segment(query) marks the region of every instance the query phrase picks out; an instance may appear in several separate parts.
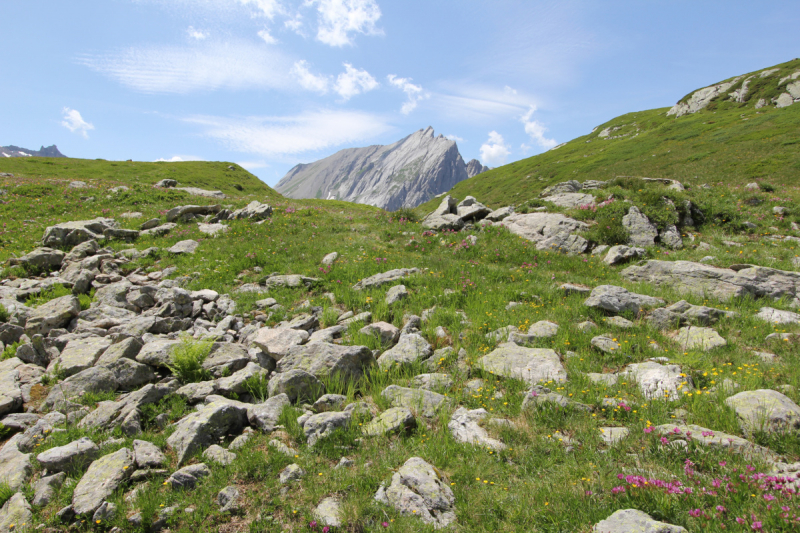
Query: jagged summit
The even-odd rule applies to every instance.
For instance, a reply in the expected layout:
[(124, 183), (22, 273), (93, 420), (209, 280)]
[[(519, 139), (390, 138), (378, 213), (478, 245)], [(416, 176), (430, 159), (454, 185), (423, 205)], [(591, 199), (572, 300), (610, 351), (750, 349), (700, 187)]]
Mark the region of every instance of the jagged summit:
[(393, 144), (345, 149), (314, 163), (296, 165), (275, 187), (281, 194), (293, 198), (313, 198), (336, 199), (377, 206), (389, 210), (395, 210), (405, 207), (414, 207), (451, 188), (456, 184), (486, 169), (475, 159), (468, 166), (461, 157), (456, 142), (441, 135), (436, 136), (431, 126), (416, 132)]
[(46, 147), (42, 145), (39, 150), (31, 150), (12, 145), (0, 146), (0, 157), (5, 157), (9, 158), (14, 157), (67, 157), (58, 150), (56, 145)]

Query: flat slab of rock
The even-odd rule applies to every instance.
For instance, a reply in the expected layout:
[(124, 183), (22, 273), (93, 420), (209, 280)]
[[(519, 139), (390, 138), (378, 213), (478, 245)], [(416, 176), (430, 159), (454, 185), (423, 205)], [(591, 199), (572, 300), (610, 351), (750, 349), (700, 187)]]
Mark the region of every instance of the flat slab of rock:
[(199, 246), (198, 242), (194, 240), (189, 239), (187, 240), (180, 241), (171, 247), (167, 249), (168, 252), (174, 254), (194, 254)]
[(795, 305), (800, 306), (800, 272), (784, 271), (765, 267), (749, 265), (744, 268), (736, 270), (716, 267), (700, 263), (685, 261), (663, 261), (651, 260), (642, 265), (634, 265), (627, 268), (620, 273), (626, 279), (633, 282), (648, 282), (659, 286), (664, 285), (675, 287), (679, 291), (700, 296), (710, 296), (722, 301), (747, 295), (755, 297), (768, 297), (776, 299), (786, 296)]
[(547, 338), (554, 337), (558, 332), (559, 328), (558, 324), (548, 321), (543, 320), (535, 323), (530, 326), (528, 331), (528, 335), (538, 338)]
[(510, 232), (532, 242), (539, 243), (560, 235), (567, 235), (586, 230), (590, 227), (584, 223), (557, 213), (538, 212), (526, 214), (514, 214), (504, 219), (503, 224)]
[(741, 454), (751, 458), (757, 458), (771, 461), (777, 459), (777, 455), (769, 449), (737, 436), (724, 433), (696, 425), (686, 425), (667, 424), (654, 427), (654, 430), (663, 435), (679, 435), (683, 439), (690, 439), (703, 446), (721, 448), (736, 454)]
[(314, 278), (293, 274), (288, 275), (274, 275), (267, 277), (264, 281), (265, 286), (269, 288), (281, 287), (296, 288), (302, 288), (300, 287), (310, 288), (321, 280)]
[(195, 196), (199, 196), (218, 199), (225, 199), (228, 197), (221, 191), (214, 191), (206, 190), (194, 187), (175, 187), (176, 190), (181, 190)]
[(278, 362), (276, 372), (285, 372), (292, 369), (303, 370), (321, 379), (334, 374), (339, 374), (342, 378), (350, 380), (359, 380), (366, 369), (376, 363), (371, 350), (364, 346), (343, 346), (324, 342), (302, 345), (291, 347), (286, 355)]
[(17, 492), (10, 498), (5, 503), (0, 510), (0, 531), (5, 532), (9, 532), (26, 529), (28, 528), (24, 525), (33, 525), (32, 520), (33, 518), (30, 505), (23, 494), (21, 492)]
[(682, 376), (681, 368), (676, 365), (662, 365), (656, 362), (648, 361), (629, 365), (620, 377), (628, 376), (636, 381), (644, 396), (649, 399), (660, 399), (677, 400), (681, 391), (689, 391), (693, 390), (691, 378)]
[(658, 307), (665, 305), (664, 300), (650, 296), (628, 292), (626, 288), (610, 285), (602, 285), (594, 288), (589, 297), (584, 301), (584, 305), (591, 307), (602, 309), (611, 313), (617, 314), (628, 311), (638, 315), (640, 310), (649, 308)]
[(313, 446), (319, 439), (329, 435), (338, 429), (343, 429), (349, 426), (352, 416), (352, 411), (344, 411), (342, 412), (325, 412), (312, 415), (305, 420), (303, 424), (303, 429), (309, 446)]
[(272, 433), (285, 406), (290, 405), (290, 398), (285, 394), (278, 394), (259, 404), (254, 405), (248, 409), (247, 414), (248, 421), (251, 425), (260, 429), (266, 433)]
[(800, 407), (789, 398), (778, 391), (767, 389), (740, 392), (726, 399), (725, 403), (735, 411), (739, 418), (742, 429), (748, 434), (756, 431), (777, 432), (797, 431), (800, 427)]
[(483, 408), (471, 410), (461, 407), (454, 412), (447, 426), (456, 441), (475, 445), (499, 451), (505, 449), (507, 446), (497, 439), (491, 438), (486, 430), (480, 426), (480, 422), (489, 417), (489, 413)]
[(46, 335), (53, 329), (64, 327), (81, 312), (80, 302), (75, 296), (67, 295), (49, 301), (39, 306), (32, 310), (25, 325), (26, 333), (31, 337), (36, 334)]
[(436, 412), (444, 405), (448, 403), (448, 399), (442, 395), (431, 391), (401, 387), (396, 385), (391, 385), (382, 391), (381, 395), (395, 407), (403, 407), (411, 410), (429, 418), (435, 416)]
[(193, 489), (201, 479), (210, 475), (211, 471), (207, 465), (203, 463), (199, 463), (186, 466), (172, 473), (165, 483), (176, 489)]
[(769, 307), (762, 307), (755, 317), (768, 322), (778, 324), (796, 324), (800, 323), (800, 314), (783, 310), (779, 310)]
[(627, 437), (630, 432), (628, 428), (624, 427), (600, 427), (601, 436), (602, 440), (608, 445), (613, 445)]
[(158, 468), (167, 463), (167, 458), (156, 445), (148, 441), (142, 440), (133, 440), (133, 450), (136, 464), (138, 468)]
[(727, 341), (717, 333), (714, 329), (694, 326), (687, 326), (680, 329), (674, 339), (685, 349), (696, 349), (706, 351), (727, 345)]
[(119, 223), (112, 219), (103, 217), (90, 220), (68, 222), (59, 224), (46, 228), (42, 240), (43, 246), (52, 247), (73, 246), (91, 240), (102, 240), (104, 231), (110, 228), (119, 228)]
[(274, 359), (278, 361), (286, 355), (291, 347), (303, 344), (309, 339), (309, 333), (303, 329), (280, 328), (262, 328), (257, 331), (252, 343), (260, 348), (267, 353)]
[(68, 342), (58, 359), (59, 369), (63, 376), (68, 377), (93, 366), (98, 360), (103, 353), (112, 343), (110, 339), (103, 337), (88, 337), (88, 338), (72, 340)]
[(341, 527), (342, 523), (340, 516), (341, 513), (339, 501), (333, 497), (327, 497), (322, 500), (312, 512), (313, 517), (317, 520), (320, 525), (332, 527)]
[(392, 348), (386, 351), (378, 358), (377, 362), (382, 369), (386, 369), (395, 365), (404, 365), (411, 364), (417, 361), (425, 359), (431, 356), (433, 352), (431, 345), (419, 334), (413, 333), (400, 336), (397, 344)]
[(361, 280), (353, 286), (353, 290), (361, 290), (367, 288), (375, 288), (386, 284), (395, 282), (411, 275), (420, 273), (420, 269), (416, 268), (404, 268), (400, 269), (395, 269), (382, 273), (376, 274)]
[(566, 371), (560, 361), (558, 354), (553, 349), (521, 347), (514, 343), (503, 343), (490, 353), (478, 360), (477, 364), (484, 370), (503, 377), (518, 379), (534, 384), (543, 381), (553, 380), (558, 381), (565, 381), (567, 377)]
[(455, 503), (455, 498), (451, 489), (440, 476), (436, 468), (419, 457), (412, 457), (405, 462), (392, 477), (390, 486), (385, 489), (381, 488), (376, 496), (376, 500), (382, 501), (393, 507), (402, 514), (417, 517), (427, 524), (433, 524), (434, 528), (441, 529), (455, 522), (456, 516), (454, 511)]
[(594, 196), (590, 194), (581, 193), (575, 192), (577, 193), (563, 193), (555, 194), (545, 197), (543, 200), (549, 202), (561, 207), (569, 208), (573, 208), (581, 206), (590, 206), (595, 204), (595, 200)]
[(647, 252), (644, 248), (635, 247), (631, 247), (623, 245), (615, 245), (609, 249), (603, 261), (609, 265), (615, 265), (630, 261), (630, 260), (645, 256)]
[(38, 455), (37, 459), (42, 466), (51, 472), (60, 472), (72, 469), (79, 470), (96, 459), (99, 453), (99, 448), (89, 437), (84, 437), (66, 445), (52, 448)]
[(133, 472), (135, 465), (133, 452), (127, 448), (123, 448), (115, 452), (104, 456), (94, 461), (78, 483), (74, 490), (72, 502), (73, 509), (76, 515), (80, 516), (94, 513), (106, 499), (112, 495), (130, 476)]
[(615, 512), (608, 518), (597, 523), (592, 529), (592, 533), (688, 533), (685, 528), (657, 521), (644, 512), (634, 509), (623, 509)]

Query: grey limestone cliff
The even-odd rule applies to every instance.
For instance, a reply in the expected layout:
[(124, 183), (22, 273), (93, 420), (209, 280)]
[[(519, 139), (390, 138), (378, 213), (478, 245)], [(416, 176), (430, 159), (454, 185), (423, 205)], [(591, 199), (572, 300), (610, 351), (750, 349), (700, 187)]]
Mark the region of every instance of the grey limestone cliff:
[(455, 142), (441, 135), (435, 136), (432, 126), (418, 131), (393, 144), (346, 149), (314, 163), (296, 165), (276, 186), (277, 191), (290, 198), (311, 198), (334, 199), (372, 205), (391, 210), (416, 206), (443, 192), (450, 190), (457, 183), (485, 169), (476, 159), (470, 162), (470, 170), (463, 160)]

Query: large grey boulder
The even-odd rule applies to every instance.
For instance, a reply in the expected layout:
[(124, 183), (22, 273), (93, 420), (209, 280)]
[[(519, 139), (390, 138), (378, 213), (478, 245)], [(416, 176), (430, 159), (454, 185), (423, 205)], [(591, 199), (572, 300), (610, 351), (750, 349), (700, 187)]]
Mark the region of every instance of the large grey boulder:
[(309, 338), (309, 333), (303, 329), (280, 328), (262, 328), (257, 331), (252, 343), (277, 361), (283, 358), (289, 351), (291, 347), (304, 344)]
[(680, 292), (688, 293), (700, 296), (711, 297), (724, 301), (748, 295), (755, 297), (770, 297), (776, 299), (786, 296), (794, 306), (800, 306), (800, 272), (786, 271), (751, 265), (737, 265), (737, 269), (726, 269), (688, 261), (665, 261), (649, 260), (645, 264), (629, 266), (620, 273), (623, 277), (632, 282), (646, 282), (661, 286), (672, 286)]
[(81, 339), (77, 339), (69, 341), (59, 357), (53, 363), (59, 365), (59, 371), (64, 377), (68, 377), (91, 367), (95, 364), (104, 351), (111, 345), (111, 340), (104, 337), (88, 337)]
[(623, 245), (615, 245), (609, 249), (603, 261), (607, 264), (612, 266), (626, 262), (630, 260), (645, 256), (647, 252), (644, 248), (635, 247), (631, 247)]
[(99, 448), (92, 440), (87, 437), (83, 437), (66, 445), (52, 448), (38, 455), (37, 459), (41, 465), (49, 471), (54, 472), (61, 472), (71, 470), (78, 471), (96, 459), (99, 454)]
[(156, 445), (148, 441), (142, 440), (133, 440), (133, 451), (136, 464), (138, 468), (158, 468), (167, 463), (167, 458)]
[(43, 245), (47, 247), (54, 247), (73, 246), (91, 240), (103, 240), (105, 229), (118, 228), (119, 224), (115, 220), (101, 217), (91, 220), (66, 222), (46, 228), (42, 240)]
[(52, 388), (44, 403), (44, 407), (50, 409), (57, 409), (64, 405), (64, 403), (86, 392), (114, 392), (118, 387), (117, 381), (112, 371), (102, 367), (93, 367), (82, 371), (66, 379), (58, 384), (58, 386)]
[(107, 368), (112, 372), (120, 390), (128, 391), (135, 390), (145, 384), (155, 380), (157, 376), (152, 366), (139, 363), (131, 359), (121, 358), (114, 362), (104, 365)]
[(363, 334), (377, 337), (379, 339), (382, 346), (394, 344), (398, 339), (400, 335), (400, 330), (392, 324), (381, 321), (369, 324), (363, 327), (359, 332)]
[(140, 363), (156, 367), (166, 368), (172, 364), (174, 350), (181, 344), (181, 341), (166, 339), (157, 339), (150, 342), (146, 343), (135, 357), (135, 360)]
[(338, 429), (344, 429), (349, 425), (353, 415), (352, 411), (334, 412), (325, 412), (312, 415), (305, 420), (303, 424), (303, 429), (309, 446), (313, 446), (319, 439), (329, 435)]
[(274, 373), (271, 378), (268, 385), (268, 392), (270, 397), (281, 395), (287, 396), (290, 402), (304, 401), (309, 402), (313, 402), (319, 398), (324, 392), (325, 386), (315, 375), (300, 369), (295, 368), (287, 371)]
[(17, 434), (7, 441), (0, 450), (0, 483), (6, 484), (13, 490), (22, 490), (27, 484), (33, 473), (33, 466), (31, 460), (31, 454), (22, 452), (18, 447), (23, 438), (23, 434)]
[(675, 225), (669, 225), (659, 233), (660, 243), (663, 245), (673, 249), (679, 249), (683, 247), (683, 243), (680, 232)]
[(582, 190), (583, 187), (581, 183), (576, 180), (570, 180), (565, 182), (561, 182), (547, 187), (539, 194), (540, 198), (545, 198), (560, 194), (565, 194), (576, 193)]
[(618, 510), (609, 517), (597, 523), (592, 529), (592, 533), (688, 533), (685, 528), (657, 521), (644, 512), (634, 509), (625, 509), (623, 510)]
[(267, 204), (262, 203), (254, 200), (245, 207), (237, 210), (232, 213), (230, 219), (241, 219), (262, 220), (271, 217), (273, 212), (273, 208)]
[(504, 377), (522, 380), (532, 384), (547, 380), (563, 381), (567, 379), (566, 371), (560, 361), (558, 354), (551, 349), (522, 347), (510, 342), (500, 344), (497, 348), (477, 361), (477, 365), (485, 371)]
[(404, 285), (397, 285), (392, 287), (387, 291), (385, 300), (387, 305), (390, 306), (407, 298), (409, 293)]
[(402, 268), (400, 269), (395, 269), (368, 277), (361, 280), (353, 286), (353, 289), (360, 290), (367, 288), (376, 288), (386, 284), (398, 281), (405, 277), (419, 273), (421, 269), (415, 268)]
[(727, 345), (727, 341), (711, 328), (692, 326), (687, 326), (680, 329), (675, 337), (676, 342), (678, 342), (683, 349), (697, 349), (703, 351), (708, 351), (718, 347), (722, 347)]
[[(564, 240), (573, 233), (580, 232), (588, 229), (589, 225), (558, 213), (537, 212), (526, 214), (514, 214), (503, 220), (503, 224), (512, 233), (537, 244), (537, 249), (549, 249), (558, 242), (568, 242)], [(548, 240), (554, 238), (556, 240)]]
[(208, 355), (203, 361), (201, 366), (213, 376), (217, 378), (234, 373), (245, 368), (251, 359), (245, 347), (239, 344), (227, 342), (216, 342), (211, 345)]
[(395, 385), (390, 385), (383, 390), (381, 394), (393, 407), (403, 407), (429, 418), (435, 416), (438, 410), (449, 403), (447, 397), (431, 391), (426, 390), (406, 388)]
[(199, 243), (197, 241), (190, 239), (180, 241), (171, 247), (167, 249), (167, 252), (178, 255), (185, 254), (194, 254), (198, 247), (199, 247)]
[(33, 309), (28, 317), (25, 327), (26, 333), (30, 336), (37, 334), (46, 335), (53, 329), (66, 327), (73, 318), (76, 318), (81, 311), (80, 303), (76, 296), (66, 295), (49, 301)]
[(9, 265), (24, 265), (35, 270), (48, 271), (60, 268), (66, 255), (65, 253), (59, 250), (46, 247), (36, 249), (21, 257), (9, 259)]
[(272, 275), (267, 277), (264, 281), (265, 287), (270, 288), (286, 287), (289, 288), (311, 288), (320, 281), (319, 278), (313, 278), (295, 274), (291, 274), (289, 275)]
[(483, 408), (471, 410), (461, 407), (453, 413), (447, 427), (456, 441), (480, 446), (492, 449), (498, 451), (505, 449), (507, 446), (500, 441), (490, 437), (488, 433), (479, 423), (489, 417), (489, 413)]
[(397, 344), (392, 348), (386, 351), (379, 357), (377, 361), (381, 369), (386, 369), (396, 365), (407, 365), (427, 358), (431, 356), (433, 352), (431, 345), (419, 334), (413, 333), (400, 336)]
[(767, 389), (740, 392), (726, 399), (725, 403), (735, 411), (738, 416), (742, 429), (747, 433), (752, 433), (757, 431), (776, 432), (797, 432), (800, 428), (800, 407), (789, 398), (778, 391)]
[(716, 431), (697, 425), (665, 424), (653, 427), (655, 431), (663, 435), (676, 435), (683, 439), (689, 439), (702, 446), (721, 449), (734, 454), (741, 454), (748, 458), (772, 461), (777, 460), (777, 454), (765, 447), (756, 444), (739, 436), (727, 434), (723, 432)]
[(169, 210), (166, 215), (167, 222), (173, 222), (177, 220), (181, 220), (187, 218), (187, 215), (198, 215), (202, 216), (217, 213), (223, 208), (219, 205), (202, 206), (194, 205), (185, 205), (183, 206), (178, 206)]
[(291, 403), (288, 395), (282, 393), (276, 395), (261, 403), (254, 405), (247, 410), (247, 417), (249, 424), (267, 433), (271, 433), (277, 423), (284, 408)]
[(32, 521), (33, 517), (30, 505), (25, 497), (21, 492), (17, 492), (7, 500), (0, 510), (0, 532), (4, 533), (24, 530), (33, 525)]
[(677, 400), (681, 391), (693, 391), (693, 384), (691, 378), (682, 376), (682, 369), (677, 365), (664, 365), (650, 360), (642, 363), (630, 364), (620, 376), (634, 379), (645, 397), (649, 399), (656, 399)]
[(249, 393), (247, 386), (248, 380), (255, 379), (265, 379), (270, 372), (257, 364), (252, 362), (248, 362), (245, 367), (235, 372), (231, 376), (216, 379), (216, 389), (219, 394), (230, 396), (235, 394), (238, 395)]
[(440, 529), (448, 526), (456, 521), (455, 508), (455, 498), (451, 489), (440, 476), (437, 469), (419, 457), (412, 457), (405, 462), (392, 477), (391, 484), (386, 488), (381, 487), (375, 499), (390, 505), (402, 514), (417, 517), (427, 524), (432, 524), (435, 529)]
[(66, 473), (62, 472), (46, 476), (45, 476), (36, 481), (33, 486), (34, 496), (31, 503), (35, 506), (42, 507), (50, 503), (56, 494), (57, 490), (63, 483), (66, 479)]
[(174, 489), (182, 489), (186, 490), (195, 488), (200, 479), (211, 475), (211, 471), (205, 463), (199, 463), (186, 466), (172, 473), (165, 483), (169, 485)]
[(278, 362), (276, 372), (286, 372), (293, 369), (303, 370), (321, 379), (338, 373), (341, 378), (354, 381), (360, 379), (366, 369), (376, 362), (370, 349), (364, 346), (344, 346), (323, 342), (291, 347), (286, 355)]
[(595, 203), (594, 195), (582, 193), (559, 193), (545, 197), (544, 200), (560, 207), (570, 208), (574, 208), (582, 206), (593, 206)]
[(632, 293), (622, 287), (610, 285), (601, 285), (594, 288), (589, 297), (584, 301), (584, 305), (601, 309), (611, 313), (618, 314), (624, 312), (630, 312), (637, 314), (643, 309), (663, 306), (666, 303), (662, 299), (640, 294)]
[(622, 217), (622, 225), (629, 233), (628, 241), (630, 245), (640, 247), (653, 246), (658, 235), (658, 231), (656, 225), (651, 222), (646, 215), (641, 212), (636, 206), (631, 206), (627, 214)]
[(416, 427), (416, 420), (413, 414), (408, 408), (400, 407), (392, 407), (383, 412), (362, 427), (362, 433), (366, 436), (374, 436), (404, 432)]
[(73, 494), (72, 505), (74, 513), (79, 516), (93, 514), (100, 506), (108, 498), (130, 477), (135, 467), (134, 453), (128, 448), (123, 448), (115, 452), (104, 456), (94, 461), (76, 486)]
[(229, 433), (238, 433), (247, 423), (247, 409), (230, 403), (212, 402), (201, 409), (186, 416), (175, 424), (176, 431), (167, 439), (167, 443), (176, 453), (179, 464), (183, 463), (197, 452), (217, 441)]
[(340, 502), (334, 497), (326, 497), (313, 509), (312, 514), (316, 521), (323, 526), (334, 527), (342, 527)]
[(473, 196), (468, 196), (456, 206), (456, 214), (463, 222), (475, 222), (481, 220), (491, 213), (491, 209), (479, 202)]

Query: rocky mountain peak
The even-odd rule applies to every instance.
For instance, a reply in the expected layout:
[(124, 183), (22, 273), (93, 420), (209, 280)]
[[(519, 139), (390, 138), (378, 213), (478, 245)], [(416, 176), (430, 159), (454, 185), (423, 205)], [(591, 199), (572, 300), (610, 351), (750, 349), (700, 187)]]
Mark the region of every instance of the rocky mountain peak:
[(67, 157), (58, 150), (56, 145), (46, 147), (42, 145), (39, 150), (32, 150), (12, 145), (0, 146), (0, 157), (5, 157), (9, 158), (14, 157)]
[[(436, 136), (432, 126), (419, 130), (392, 144), (384, 146), (378, 145), (361, 148), (344, 149), (331, 156), (313, 163), (297, 165), (277, 184), (276, 189), (285, 196), (293, 198), (321, 198), (342, 200), (373, 205), (389, 210), (395, 210), (405, 207), (414, 207), (451, 188), (457, 183), (468, 178), (470, 174), (455, 142), (441, 135)], [(486, 169), (479, 162), (475, 161), (471, 170)]]

